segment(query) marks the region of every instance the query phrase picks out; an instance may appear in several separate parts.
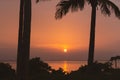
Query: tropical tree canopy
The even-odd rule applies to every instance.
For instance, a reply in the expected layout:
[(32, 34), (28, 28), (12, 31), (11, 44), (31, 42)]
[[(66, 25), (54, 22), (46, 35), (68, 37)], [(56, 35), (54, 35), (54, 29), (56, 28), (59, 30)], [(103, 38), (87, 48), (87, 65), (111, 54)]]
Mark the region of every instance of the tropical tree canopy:
[(85, 3), (86, 2), (92, 6), (95, 5), (94, 7), (96, 7), (101, 10), (101, 12), (102, 14), (110, 16), (112, 14), (110, 13), (115, 13), (115, 16), (119, 18), (120, 20), (120, 11), (118, 7), (112, 2), (109, 0), (61, 0), (56, 6), (57, 8), (57, 12), (56, 10), (55, 17), (56, 19), (60, 19), (65, 15), (71, 10), (71, 12), (78, 11), (78, 9), (83, 10)]
[(85, 0), (62, 0), (55, 6), (57, 6), (57, 10), (55, 14), (55, 18), (58, 19), (60, 19), (69, 12), (70, 8), (72, 12), (77, 11), (79, 10), (77, 9), (83, 10), (85, 2)]
[(114, 3), (109, 0), (97, 0), (98, 2), (98, 4), (100, 7), (101, 12), (105, 15), (106, 15), (110, 16), (112, 12), (114, 12), (116, 17), (120, 19), (120, 10)]
[(88, 65), (91, 65), (94, 61), (94, 56), (95, 40), (95, 35), (96, 19), (96, 10), (100, 9), (102, 14), (109, 16), (112, 14), (110, 13), (114, 13), (116, 17), (120, 19), (120, 11), (118, 7), (112, 2), (109, 0), (62, 0), (55, 6), (57, 7), (56, 11), (55, 16), (56, 19), (60, 19), (65, 15), (71, 10), (71, 12), (78, 11), (78, 9), (83, 10), (85, 3), (85, 2), (89, 4), (87, 5), (90, 5), (92, 9), (91, 18), (91, 22), (90, 37), (89, 49), (88, 58)]

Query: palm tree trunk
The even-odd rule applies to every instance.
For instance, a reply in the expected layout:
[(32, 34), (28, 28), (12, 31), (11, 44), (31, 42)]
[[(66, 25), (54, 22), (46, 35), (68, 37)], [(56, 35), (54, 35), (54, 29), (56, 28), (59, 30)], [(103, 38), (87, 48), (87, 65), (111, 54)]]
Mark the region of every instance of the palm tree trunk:
[(91, 19), (91, 25), (90, 38), (89, 48), (88, 61), (88, 65), (91, 65), (93, 63), (94, 59), (94, 55), (95, 41), (95, 31), (96, 17), (96, 6), (92, 6), (92, 10)]
[(19, 32), (18, 41), (18, 45), (17, 58), (17, 67), (16, 71), (17, 75), (17, 80), (21, 80), (22, 77), (21, 76), (23, 72), (22, 71), (22, 57), (23, 53), (22, 55), (23, 51), (23, 46), (22, 48), (23, 44), (23, 36), (24, 24), (23, 26), (24, 22), (24, 10), (23, 12), (24, 8), (24, 0), (20, 0), (20, 6), (19, 19)]
[(28, 67), (29, 61), (30, 47), (30, 38), (31, 24), (31, 0), (21, 0), (20, 7), (20, 20), (19, 25), (20, 23), (19, 28), (19, 34), (18, 47), (17, 62), (17, 80), (29, 80), (29, 74), (28, 70), (29, 66)]
[(29, 70), (28, 72), (29, 66), (29, 61), (30, 47), (30, 39), (31, 25), (31, 0), (25, 0), (25, 4), (24, 13), (25, 11), (24, 20), (24, 27), (23, 40), (23, 46), (24, 50), (23, 55), (24, 53), (23, 61), (24, 59), (23, 63), (24, 67), (24, 73), (25, 77), (24, 80), (29, 80)]

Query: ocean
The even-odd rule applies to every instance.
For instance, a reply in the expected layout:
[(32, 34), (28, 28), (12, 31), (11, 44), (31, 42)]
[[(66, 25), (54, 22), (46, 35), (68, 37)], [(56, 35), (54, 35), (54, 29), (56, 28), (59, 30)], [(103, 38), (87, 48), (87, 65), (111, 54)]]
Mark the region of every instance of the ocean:
[[(87, 63), (87, 61), (44, 61), (46, 64), (47, 62), (50, 67), (51, 65), (51, 68), (56, 70), (60, 68), (64, 69), (63, 70), (68, 72), (73, 71), (79, 69), (80, 66), (88, 64)], [(5, 63), (9, 63), (12, 67), (14, 69), (16, 69), (16, 61), (5, 61)]]
[[(79, 67), (83, 66), (87, 64), (87, 61), (44, 61), (44, 62), (49, 64), (49, 66), (53, 67), (51, 68), (56, 70), (60, 68), (61, 68), (65, 71), (69, 72), (79, 69)], [(14, 61), (8, 61), (4, 63), (8, 63), (13, 67), (11, 68), (16, 69), (16, 62)], [(118, 62), (118, 68), (120, 68), (120, 62)], [(105, 61), (99, 61), (102, 62), (107, 62)], [(114, 63), (113, 66), (114, 68)]]
[(79, 69), (79, 67), (87, 64), (87, 61), (46, 61), (52, 68), (57, 70), (57, 69), (61, 68), (65, 71), (68, 72), (73, 71)]

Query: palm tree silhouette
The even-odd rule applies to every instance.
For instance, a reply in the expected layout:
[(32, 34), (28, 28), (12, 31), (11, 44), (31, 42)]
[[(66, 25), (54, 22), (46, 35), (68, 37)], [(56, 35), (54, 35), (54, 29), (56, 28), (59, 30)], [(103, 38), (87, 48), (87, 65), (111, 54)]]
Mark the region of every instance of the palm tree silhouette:
[[(19, 20), (19, 31), (18, 44), (17, 59), (17, 70), (16, 68), (17, 74), (17, 80), (29, 80), (28, 77), (28, 64), (29, 60), (30, 48), (30, 39), (31, 25), (31, 0), (20, 0), (20, 5)], [(39, 2), (39, 0), (36, 0), (36, 2)]]
[(101, 10), (102, 14), (110, 16), (112, 12), (114, 12), (116, 17), (118, 17), (120, 20), (120, 11), (118, 7), (113, 3), (109, 0), (62, 0), (56, 5), (57, 9), (55, 14), (55, 18), (58, 19), (60, 19), (69, 12), (70, 8), (72, 12), (77, 11), (78, 11), (78, 9), (82, 10), (84, 9), (84, 5), (86, 1), (92, 8), (91, 19), (91, 23), (90, 38), (89, 46), (88, 61), (88, 65), (91, 65), (94, 61), (94, 55), (95, 39), (95, 32), (96, 16), (96, 8), (100, 7), (98, 8)]
[(31, 0), (21, 0), (20, 3), (20, 12), (19, 27), (19, 32), (18, 47), (17, 62), (17, 80), (28, 80), (28, 65), (29, 57), (30, 43), (30, 36), (31, 22)]
[(19, 29), (18, 40), (18, 44), (17, 57), (17, 66), (16, 70), (17, 76), (17, 80), (20, 80), (22, 77), (22, 72), (23, 74), (22, 70), (22, 66), (23, 58), (22, 60), (23, 56), (23, 50), (22, 45), (23, 47), (23, 41), (22, 43), (23, 39), (23, 33), (24, 25), (23, 27), (24, 19), (23, 21), (24, 17), (24, 12), (23, 14), (24, 10), (23, 12), (24, 8), (24, 5), (23, 7), (24, 3), (24, 0), (20, 0), (20, 6), (19, 19)]

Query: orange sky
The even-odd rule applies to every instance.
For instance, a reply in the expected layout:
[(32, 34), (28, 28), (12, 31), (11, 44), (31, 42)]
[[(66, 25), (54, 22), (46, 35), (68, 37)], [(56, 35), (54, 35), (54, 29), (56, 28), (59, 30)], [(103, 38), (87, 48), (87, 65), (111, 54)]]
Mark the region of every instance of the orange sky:
[[(55, 14), (55, 6), (59, 0), (44, 1), (39, 3), (40, 4), (35, 4), (35, 1), (33, 0), (32, 13), (32, 23), (31, 42), (31, 55), (32, 57), (36, 56), (40, 56), (43, 60), (60, 59), (58, 60), (65, 59), (66, 55), (69, 60), (79, 59), (80, 60), (87, 60), (88, 49), (89, 41), (90, 21), (91, 12), (91, 8), (86, 4), (86, 5), (84, 10), (80, 12), (80, 11), (72, 13), (69, 13), (60, 20), (55, 20), (54, 16)], [(19, 13), (19, 0), (1, 0), (0, 3), (0, 38), (0, 59), (14, 59), (16, 58), (17, 50), (18, 27)], [(112, 56), (120, 55), (120, 28), (120, 20), (116, 19), (113, 13), (110, 18), (109, 17), (102, 15), (100, 11), (97, 11), (96, 31), (96, 39), (95, 58), (96, 60), (101, 59), (108, 59)], [(64, 47), (68, 49), (68, 54), (64, 54), (63, 51)], [(119, 0), (112, 0), (119, 6), (120, 8), (120, 4)]]

